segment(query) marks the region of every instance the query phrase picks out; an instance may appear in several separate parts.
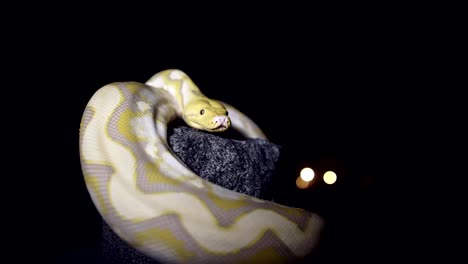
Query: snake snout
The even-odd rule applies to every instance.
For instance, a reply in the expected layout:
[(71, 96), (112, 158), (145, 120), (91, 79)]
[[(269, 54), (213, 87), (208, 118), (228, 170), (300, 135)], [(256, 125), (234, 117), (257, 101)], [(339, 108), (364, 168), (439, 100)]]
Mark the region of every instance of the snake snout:
[(215, 127), (228, 127), (230, 124), (229, 118), (226, 116), (215, 116), (214, 119)]

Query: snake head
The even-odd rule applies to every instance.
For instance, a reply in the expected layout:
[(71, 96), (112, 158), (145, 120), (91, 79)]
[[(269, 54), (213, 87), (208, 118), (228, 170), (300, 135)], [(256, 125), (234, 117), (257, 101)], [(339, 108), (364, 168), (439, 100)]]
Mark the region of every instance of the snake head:
[(231, 125), (231, 121), (229, 117), (226, 109), (223, 104), (215, 100), (207, 99), (197, 99), (190, 103), (185, 106), (183, 113), (183, 118), (186, 123), (191, 127), (206, 131), (213, 132), (221, 132), (227, 130)]

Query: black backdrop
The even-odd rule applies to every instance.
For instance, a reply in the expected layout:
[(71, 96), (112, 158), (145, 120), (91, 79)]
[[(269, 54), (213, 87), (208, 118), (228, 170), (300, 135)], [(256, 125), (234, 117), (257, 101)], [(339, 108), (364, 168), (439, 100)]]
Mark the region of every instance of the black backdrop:
[[(39, 6), (2, 17), (2, 39), (6, 65), (5, 103), (5, 110), (15, 114), (3, 116), (6, 125), (3, 131), (14, 137), (6, 143), (14, 174), (4, 176), (15, 181), (5, 187), (7, 206), (16, 217), (8, 217), (12, 233), (11, 245), (20, 260), (29, 257), (46, 261), (65, 252), (79, 252), (94, 247), (99, 235), (99, 218), (84, 185), (79, 162), (78, 143), (79, 124), (84, 107), (95, 91), (105, 84), (116, 81), (144, 81), (158, 71), (169, 68), (178, 68), (188, 73), (205, 94), (232, 104), (256, 121), (271, 140), (285, 148), (284, 158), (287, 164), (276, 186), (277, 201), (317, 211), (325, 217), (328, 227), (320, 253), (322, 262), (331, 263), (338, 260), (377, 260), (405, 256), (421, 257), (414, 248), (425, 237), (434, 235), (434, 230), (427, 234), (426, 223), (439, 210), (427, 197), (441, 199), (440, 189), (427, 188), (427, 182), (442, 185), (448, 177), (460, 177), (465, 160), (462, 122), (466, 108), (462, 94), (463, 86), (457, 81), (462, 71), (457, 67), (460, 37), (449, 20), (449, 26), (440, 26), (439, 20), (394, 19), (354, 19), (258, 16), (194, 16), (154, 15), (144, 7), (130, 8), (127, 15), (102, 8), (87, 16), (74, 6)], [(303, 166), (309, 166), (318, 171), (316, 184), (307, 191), (295, 188), (295, 179)], [(326, 169), (338, 172), (338, 182), (331, 187), (321, 183), (320, 176)]]

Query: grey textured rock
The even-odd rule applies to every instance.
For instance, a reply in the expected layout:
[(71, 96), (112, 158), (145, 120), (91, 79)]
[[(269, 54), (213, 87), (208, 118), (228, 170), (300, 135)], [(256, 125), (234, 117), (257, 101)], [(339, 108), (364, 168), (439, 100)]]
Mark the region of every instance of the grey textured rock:
[(268, 192), (275, 168), (280, 157), (280, 147), (277, 145), (262, 139), (251, 139), (237, 140), (224, 138), (216, 134), (210, 133), (187, 127), (182, 126), (173, 129), (173, 133), (169, 138), (169, 144), (177, 156), (193, 171), (203, 178), (211, 182), (234, 191), (261, 198)]
[(134, 248), (126, 242), (120, 239), (120, 238), (103, 220), (102, 225), (102, 232), (101, 251), (102, 257), (106, 264), (157, 264), (161, 262), (152, 259), (141, 252)]

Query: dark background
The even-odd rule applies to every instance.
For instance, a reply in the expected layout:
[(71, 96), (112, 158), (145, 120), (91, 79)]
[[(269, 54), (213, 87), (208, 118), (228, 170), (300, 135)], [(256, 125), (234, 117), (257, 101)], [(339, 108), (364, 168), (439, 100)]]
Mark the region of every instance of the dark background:
[[(191, 16), (175, 13), (171, 15), (146, 6), (109, 8), (105, 7), (81, 8), (64, 4), (20, 7), (2, 17), (2, 39), (7, 83), (2, 87), (7, 93), (3, 107), (13, 115), (2, 116), (6, 126), (3, 131), (14, 136), (8, 142), (13, 174), (5, 177), (15, 182), (5, 188), (5, 202), (14, 217), (7, 217), (12, 237), (12, 251), (19, 260), (29, 257), (46, 261), (66, 253), (85, 260), (99, 240), (100, 220), (85, 187), (79, 162), (78, 135), (81, 116), (85, 106), (95, 91), (108, 83), (118, 81), (145, 81), (158, 71), (175, 67), (186, 72), (207, 96), (227, 102), (241, 110), (255, 121), (272, 141), (284, 147), (281, 175), (276, 182), (275, 196), (278, 202), (318, 212), (326, 219), (327, 226), (319, 252), (320, 263), (334, 263), (341, 259), (348, 261), (425, 258), (439, 252), (447, 240), (440, 240), (438, 234), (452, 234), (434, 217), (443, 215), (447, 208), (446, 197), (459, 196), (454, 187), (465, 172), (466, 158), (464, 121), (466, 124), (466, 82), (460, 82), (466, 60), (462, 59), (463, 46), (458, 17), (442, 18), (436, 13), (425, 18), (415, 17), (414, 13), (383, 16), (379, 12), (370, 17), (354, 16), (344, 17), (331, 11), (329, 16), (251, 16), (247, 15)], [(296, 189), (295, 180), (304, 165), (317, 171), (313, 186), (305, 190)], [(332, 186), (324, 185), (320, 175), (327, 170), (337, 171), (338, 181)], [(444, 194), (442, 185), (453, 184), (448, 195)]]

